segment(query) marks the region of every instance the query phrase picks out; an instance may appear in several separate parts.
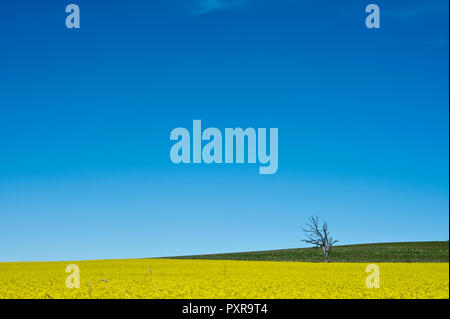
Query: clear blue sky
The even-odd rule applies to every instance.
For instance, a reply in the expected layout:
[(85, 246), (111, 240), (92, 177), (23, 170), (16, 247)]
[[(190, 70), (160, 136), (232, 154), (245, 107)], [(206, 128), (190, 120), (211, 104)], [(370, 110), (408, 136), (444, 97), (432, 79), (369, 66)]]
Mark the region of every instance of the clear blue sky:
[[(448, 1), (389, 1), (203, 0), (132, 1), (74, 0), (81, 8), (81, 29), (65, 29), (65, 1), (7, 1), (0, 6), (0, 261), (61, 260), (144, 257), (301, 247), (301, 227), (311, 214), (326, 217), (333, 234), (342, 244), (399, 241), (447, 240), (449, 235), (449, 86)], [(279, 127), (279, 169), (275, 175), (259, 175), (256, 164), (228, 165), (174, 165), (170, 160), (170, 130), (179, 126), (191, 128), (193, 119), (201, 119), (204, 126), (223, 127)], [(374, 2), (381, 7), (381, 30), (365, 29), (365, 5)]]

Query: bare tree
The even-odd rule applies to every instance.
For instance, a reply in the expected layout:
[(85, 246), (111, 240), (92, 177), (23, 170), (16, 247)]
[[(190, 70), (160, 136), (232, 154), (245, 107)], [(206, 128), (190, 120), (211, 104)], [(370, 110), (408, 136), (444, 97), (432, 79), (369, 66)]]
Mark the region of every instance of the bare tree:
[(314, 246), (322, 249), (324, 256), (324, 262), (328, 262), (328, 257), (331, 247), (338, 241), (331, 237), (328, 230), (328, 226), (326, 221), (320, 226), (319, 219), (316, 215), (309, 218), (305, 228), (302, 230), (306, 233), (306, 237), (303, 241)]

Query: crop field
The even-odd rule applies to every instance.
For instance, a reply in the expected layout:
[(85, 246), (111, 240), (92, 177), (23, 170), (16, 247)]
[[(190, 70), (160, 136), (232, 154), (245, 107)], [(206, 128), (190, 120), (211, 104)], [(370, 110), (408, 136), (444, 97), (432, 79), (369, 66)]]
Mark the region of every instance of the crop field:
[[(66, 262), (38, 262), (0, 263), (0, 298), (38, 298), (49, 299), (72, 298), (130, 298), (169, 299), (186, 298), (190, 299), (205, 298), (436, 298), (449, 298), (449, 263), (378, 263), (379, 271), (379, 288), (367, 288), (367, 279), (372, 273), (366, 271), (367, 263), (327, 263), (218, 260), (137, 259), (127, 260), (109, 260)], [(75, 264), (79, 270), (79, 287), (68, 288), (66, 281), (71, 274), (65, 272), (68, 264)]]
[[(390, 262), (449, 262), (449, 245), (448, 241), (436, 241), (432, 242), (405, 242), (345, 245), (334, 246), (329, 258), (330, 262), (362, 262), (367, 263)], [(296, 248), (294, 249), (268, 250), (262, 251), (230, 253), (184, 256), (172, 257), (176, 259), (200, 259), (223, 260), (287, 261), (320, 262), (324, 259), (321, 250), (316, 248)]]

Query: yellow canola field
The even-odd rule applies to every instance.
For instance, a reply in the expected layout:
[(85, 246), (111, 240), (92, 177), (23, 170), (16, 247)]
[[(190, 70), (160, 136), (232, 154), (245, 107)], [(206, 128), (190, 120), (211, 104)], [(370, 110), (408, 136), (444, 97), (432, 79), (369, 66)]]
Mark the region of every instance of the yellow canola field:
[[(366, 272), (367, 263), (312, 263), (290, 262), (249, 261), (191, 260), (148, 259), (130, 259), (126, 260), (111, 260), (64, 262), (42, 262), (0, 263), (0, 298), (149, 298), (153, 299), (196, 298), (425, 298), (449, 298), (449, 263), (378, 263), (379, 271), (379, 288), (366, 288), (366, 278), (371, 274)], [(68, 264), (76, 264), (79, 268), (80, 288), (66, 288), (66, 278), (71, 274), (65, 272)]]

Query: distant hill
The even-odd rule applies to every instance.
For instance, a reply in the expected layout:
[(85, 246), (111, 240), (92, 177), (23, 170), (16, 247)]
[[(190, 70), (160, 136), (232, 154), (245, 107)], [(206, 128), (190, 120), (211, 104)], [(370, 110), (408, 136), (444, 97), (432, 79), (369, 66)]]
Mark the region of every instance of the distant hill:
[[(448, 241), (441, 241), (437, 242), (406, 242), (365, 244), (336, 246), (331, 249), (329, 260), (331, 262), (449, 262), (449, 245)], [(222, 260), (246, 260), (269, 261), (292, 261), (315, 262), (321, 262), (323, 257), (321, 251), (316, 248), (295, 248), (293, 249), (270, 250), (262, 251), (244, 252), (202, 255), (167, 257), (174, 259), (199, 259)]]

